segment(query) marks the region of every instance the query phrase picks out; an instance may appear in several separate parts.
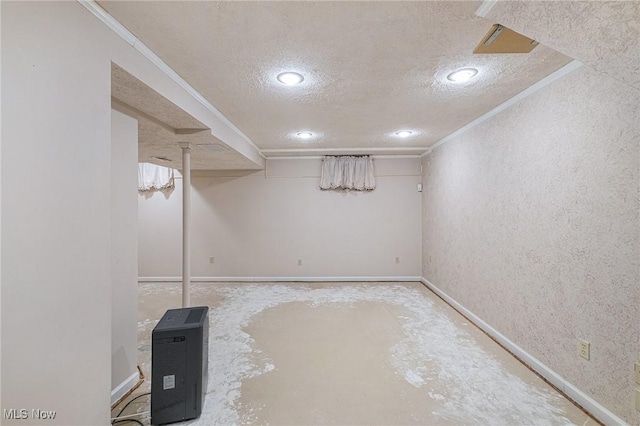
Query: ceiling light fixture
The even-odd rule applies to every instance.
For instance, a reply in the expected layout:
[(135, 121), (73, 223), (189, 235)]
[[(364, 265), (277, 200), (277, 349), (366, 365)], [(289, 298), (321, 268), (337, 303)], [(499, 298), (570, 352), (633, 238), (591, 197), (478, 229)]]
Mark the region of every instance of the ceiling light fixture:
[(291, 86), (299, 84), (305, 79), (301, 74), (294, 72), (282, 72), (276, 76), (277, 80), (281, 83), (285, 85)]
[(412, 131), (406, 130), (402, 130), (404, 131), (399, 131), (395, 133), (396, 136), (401, 138), (405, 138), (410, 136), (414, 133)]
[(299, 132), (295, 134), (297, 135), (296, 136), (301, 139), (310, 139), (312, 136), (313, 138), (313, 133), (309, 132)]
[(447, 79), (454, 82), (465, 82), (469, 80), (475, 76), (478, 72), (478, 70), (474, 68), (464, 68), (466, 69), (461, 69), (454, 72), (448, 75)]

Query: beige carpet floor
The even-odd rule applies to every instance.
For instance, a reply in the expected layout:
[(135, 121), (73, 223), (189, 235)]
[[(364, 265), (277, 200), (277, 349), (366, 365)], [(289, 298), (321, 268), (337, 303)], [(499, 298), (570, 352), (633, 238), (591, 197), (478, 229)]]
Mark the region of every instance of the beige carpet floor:
[[(193, 283), (192, 288), (192, 306), (210, 306), (209, 375), (208, 392), (201, 418), (185, 424), (358, 425), (463, 425), (593, 425), (597, 423), (419, 283)], [(180, 307), (181, 296), (179, 283), (144, 283), (139, 288), (139, 363), (146, 377), (145, 382), (128, 400), (150, 389), (151, 330), (167, 309)], [(125, 414), (149, 411), (149, 396), (144, 396), (128, 407)], [(136, 417), (149, 425), (149, 414)]]

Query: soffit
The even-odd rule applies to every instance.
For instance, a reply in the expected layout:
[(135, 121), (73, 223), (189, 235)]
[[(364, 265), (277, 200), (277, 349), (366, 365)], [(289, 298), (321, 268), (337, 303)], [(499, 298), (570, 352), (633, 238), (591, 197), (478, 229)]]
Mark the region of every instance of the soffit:
[[(192, 143), (191, 162), (191, 169), (196, 170), (260, 169), (261, 167), (234, 150), (219, 139), (213, 136), (209, 128), (142, 82), (115, 64), (112, 64), (112, 78), (111, 82), (112, 106), (116, 109), (137, 119), (138, 123), (138, 161), (152, 163), (178, 169), (182, 168), (182, 153), (178, 143), (187, 142)], [(214, 146), (218, 150), (212, 151), (205, 146)], [(157, 157), (167, 159), (160, 161)]]

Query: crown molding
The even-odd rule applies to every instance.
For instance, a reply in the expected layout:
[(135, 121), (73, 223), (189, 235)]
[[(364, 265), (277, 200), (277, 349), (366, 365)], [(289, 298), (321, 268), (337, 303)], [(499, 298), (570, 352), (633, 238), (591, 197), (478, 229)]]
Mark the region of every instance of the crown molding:
[[(438, 147), (454, 139), (469, 130), (484, 122), (527, 97), (579, 68), (583, 65), (580, 61), (574, 60), (518, 94), (486, 113), (437, 142), (430, 147), (430, 153)], [(422, 155), (428, 155), (427, 152)]]
[(482, 17), (486, 17), (490, 10), (494, 7), (498, 0), (484, 0), (480, 7), (476, 10), (475, 14), (478, 16)]
[(267, 159), (300, 156), (315, 156), (332, 155), (342, 153), (352, 153), (355, 155), (375, 155), (375, 154), (395, 156), (402, 155), (413, 155), (418, 156), (430, 148), (424, 147), (355, 147), (353, 148), (303, 148), (281, 149), (263, 149), (262, 151), (265, 155)]

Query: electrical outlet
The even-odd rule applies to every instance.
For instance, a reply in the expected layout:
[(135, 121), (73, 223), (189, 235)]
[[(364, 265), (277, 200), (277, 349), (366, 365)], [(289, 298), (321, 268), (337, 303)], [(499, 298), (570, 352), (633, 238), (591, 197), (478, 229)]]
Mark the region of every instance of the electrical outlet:
[(396, 257), (395, 259), (395, 263), (398, 264), (400, 263), (400, 257)]
[(638, 384), (640, 384), (640, 362), (635, 362), (634, 364), (635, 378), (635, 382)]
[(580, 339), (578, 339), (578, 354), (585, 359), (588, 360), (590, 359), (590, 343), (584, 340)]
[(300, 266), (302, 266), (302, 259), (298, 259), (297, 265)]
[(212, 255), (209, 259), (210, 264), (214, 264), (215, 262), (215, 257), (213, 256)]

